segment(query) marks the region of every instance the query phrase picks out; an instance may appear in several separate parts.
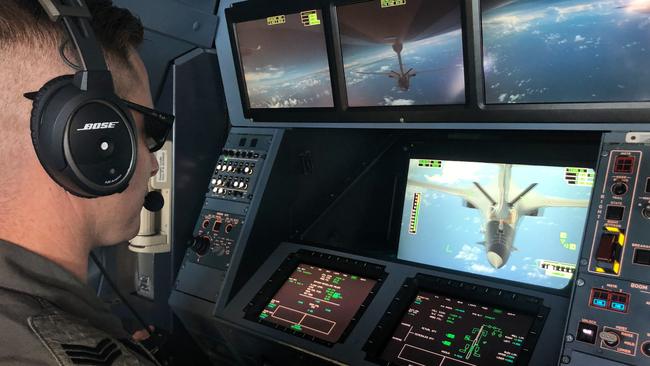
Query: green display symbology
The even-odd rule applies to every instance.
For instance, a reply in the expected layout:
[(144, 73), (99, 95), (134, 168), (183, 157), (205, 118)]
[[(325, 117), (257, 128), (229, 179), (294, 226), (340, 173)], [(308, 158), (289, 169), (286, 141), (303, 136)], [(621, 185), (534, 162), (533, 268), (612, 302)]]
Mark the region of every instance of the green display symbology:
[(308, 10), (310, 11), (305, 11), (301, 12), (301, 20), (304, 26), (311, 26), (320, 25), (321, 23), (320, 19), (318, 18), (318, 14), (316, 10)]
[(438, 160), (431, 160), (425, 159), (422, 159), (418, 160), (418, 166), (421, 167), (438, 168), (442, 168), (442, 161)]
[(589, 168), (585, 168), (567, 167), (565, 170), (565, 179), (567, 183), (573, 185), (582, 186), (593, 187), (595, 178), (595, 171)]
[(401, 6), (406, 5), (406, 0), (381, 0), (381, 7), (384, 8), (397, 6)]

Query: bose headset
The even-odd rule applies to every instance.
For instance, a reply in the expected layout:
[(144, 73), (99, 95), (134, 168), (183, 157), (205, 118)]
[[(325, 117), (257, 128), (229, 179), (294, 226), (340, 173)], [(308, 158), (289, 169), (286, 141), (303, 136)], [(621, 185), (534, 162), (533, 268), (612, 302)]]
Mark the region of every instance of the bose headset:
[(91, 198), (119, 193), (125, 190), (135, 170), (137, 155), (137, 141), (134, 121), (124, 102), (116, 95), (112, 77), (91, 26), (91, 14), (84, 0), (69, 0), (64, 5), (63, 0), (38, 0), (51, 20), (55, 22), (62, 22), (79, 55), (82, 70), (73, 75), (60, 76), (49, 81), (36, 93), (25, 94), (34, 101), (31, 117), (31, 138), (39, 160), (51, 178), (69, 192), (80, 197)]

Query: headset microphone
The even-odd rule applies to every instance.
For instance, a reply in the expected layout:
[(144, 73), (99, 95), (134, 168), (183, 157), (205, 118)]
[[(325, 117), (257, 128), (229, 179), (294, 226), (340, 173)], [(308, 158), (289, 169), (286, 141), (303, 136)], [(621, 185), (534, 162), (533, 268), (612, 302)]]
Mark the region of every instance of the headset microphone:
[(164, 199), (162, 195), (159, 191), (150, 191), (145, 197), (144, 205), (143, 205), (145, 209), (152, 212), (156, 212), (162, 209), (164, 205)]

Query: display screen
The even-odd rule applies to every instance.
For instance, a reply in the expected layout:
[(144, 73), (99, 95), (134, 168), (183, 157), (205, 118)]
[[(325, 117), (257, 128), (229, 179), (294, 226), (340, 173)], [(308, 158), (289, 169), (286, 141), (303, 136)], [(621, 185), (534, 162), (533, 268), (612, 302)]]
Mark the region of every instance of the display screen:
[(336, 343), (344, 332), (365, 300), (371, 292), (377, 281), (306, 264), (300, 264), (270, 301), (259, 316), (260, 319), (289, 328), (295, 331), (301, 332), (331, 343)]
[(311, 10), (293, 14), (279, 15), (267, 18), (234, 24), (236, 34), (238, 50), (247, 91), (249, 104), (251, 109), (276, 108), (292, 108), (333, 107), (332, 90), (322, 15), (320, 10)]
[(614, 0), (610, 1), (564, 0), (541, 1), (537, 0), (482, 0), (483, 43), (486, 103), (505, 103), (650, 101), (650, 70), (647, 66), (650, 62), (650, 2), (643, 0)]
[(564, 288), (573, 277), (579, 254), (595, 172), (587, 168), (505, 164), (421, 159), (410, 159), (397, 258), (485, 276), (558, 289)]
[(460, 0), (377, 0), (336, 7), (347, 90), (348, 105), (353, 107), (458, 104), (465, 104), (465, 87)]
[(381, 355), (382, 359), (398, 365), (510, 365), (515, 363), (520, 353), (525, 339), (533, 323), (533, 317), (498, 308), (490, 307), (427, 292), (419, 292), (403, 317)]

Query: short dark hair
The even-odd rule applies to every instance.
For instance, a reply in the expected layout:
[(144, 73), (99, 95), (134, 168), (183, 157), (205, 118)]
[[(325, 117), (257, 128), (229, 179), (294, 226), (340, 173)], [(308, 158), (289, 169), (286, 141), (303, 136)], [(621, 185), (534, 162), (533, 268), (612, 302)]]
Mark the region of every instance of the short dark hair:
[[(36, 45), (40, 42), (53, 47), (55, 42), (61, 42), (64, 34), (62, 25), (51, 22), (37, 0), (0, 0), (0, 50), (16, 44)], [(142, 43), (144, 31), (142, 24), (130, 11), (113, 6), (112, 0), (85, 0), (93, 16), (92, 25), (96, 35), (105, 52), (117, 57), (128, 65), (129, 49), (138, 47)]]

